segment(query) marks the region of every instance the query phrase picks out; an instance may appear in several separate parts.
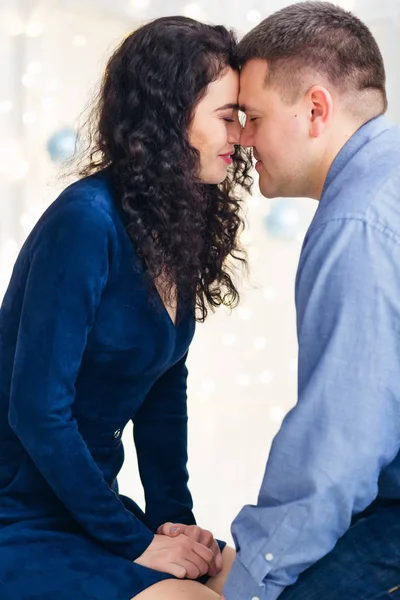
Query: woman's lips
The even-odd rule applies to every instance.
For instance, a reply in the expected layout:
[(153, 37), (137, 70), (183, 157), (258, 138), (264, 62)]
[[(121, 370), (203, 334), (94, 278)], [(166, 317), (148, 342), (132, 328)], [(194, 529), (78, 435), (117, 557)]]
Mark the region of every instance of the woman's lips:
[(232, 156), (231, 154), (228, 154), (224, 155), (219, 155), (219, 157), (223, 159), (226, 163), (230, 165), (234, 161), (232, 160)]

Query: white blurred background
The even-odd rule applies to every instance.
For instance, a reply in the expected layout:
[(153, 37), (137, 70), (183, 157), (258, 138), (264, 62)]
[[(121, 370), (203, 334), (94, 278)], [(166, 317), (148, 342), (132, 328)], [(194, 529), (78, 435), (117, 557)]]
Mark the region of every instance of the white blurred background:
[[(316, 207), (315, 201), (305, 199), (268, 201), (256, 194), (247, 201), (248, 226), (242, 238), (249, 251), (252, 283), (242, 286), (243, 302), (232, 314), (222, 308), (198, 329), (189, 357), (189, 462), (191, 488), (198, 522), (219, 537), (230, 541), (230, 523), (243, 504), (255, 502), (272, 439), (286, 413), (296, 401), (296, 373), (297, 351), (293, 292), (296, 267), (303, 237)], [(288, 3), (282, 0), (200, 0), (190, 3), (178, 0), (0, 0), (0, 300), (4, 294), (18, 250), (39, 216), (66, 184), (59, 177), (62, 162), (74, 151), (77, 120), (95, 89), (110, 54), (126, 34), (145, 21), (164, 15), (182, 14), (213, 23), (221, 23), (233, 27), (241, 35), (269, 14)], [(344, 0), (342, 4), (366, 21), (375, 35), (384, 55), (388, 77), (389, 117), (400, 123), (400, 72), (396, 64), (400, 51), (400, 0)], [(130, 426), (124, 433), (126, 460), (120, 478), (120, 490), (143, 505), (143, 494), (137, 472)]]

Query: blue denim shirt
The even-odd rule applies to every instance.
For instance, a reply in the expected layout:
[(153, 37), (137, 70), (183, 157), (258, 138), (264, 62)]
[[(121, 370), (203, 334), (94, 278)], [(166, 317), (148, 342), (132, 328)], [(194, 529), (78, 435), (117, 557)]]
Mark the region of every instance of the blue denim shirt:
[(244, 507), (233, 523), (232, 532), (239, 553), (224, 589), (225, 600), (276, 600), (285, 587), (295, 583), (300, 573), (327, 554), (349, 527), (352, 516), (369, 506), (376, 497), (400, 498), (400, 128), (391, 126), (384, 116), (369, 122), (357, 131), (338, 154), (329, 171), (318, 208), (304, 241), (296, 281), (297, 330), (299, 346), (298, 404), (289, 412), (273, 442), (257, 505)]

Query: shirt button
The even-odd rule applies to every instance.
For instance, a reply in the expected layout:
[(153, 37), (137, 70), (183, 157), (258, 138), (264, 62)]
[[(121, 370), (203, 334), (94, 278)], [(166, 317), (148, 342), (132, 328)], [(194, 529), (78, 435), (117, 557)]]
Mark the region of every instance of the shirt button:
[(265, 556), (265, 560), (269, 562), (273, 561), (274, 557), (272, 553), (267, 553)]
[(116, 439), (120, 437), (121, 433), (121, 429), (118, 429), (114, 432), (113, 437)]

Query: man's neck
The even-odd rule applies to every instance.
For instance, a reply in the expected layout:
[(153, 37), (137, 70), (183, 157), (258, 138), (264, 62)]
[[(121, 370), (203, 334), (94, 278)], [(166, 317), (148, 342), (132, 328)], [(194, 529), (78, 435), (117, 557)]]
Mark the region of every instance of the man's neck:
[(332, 135), (327, 144), (325, 153), (316, 171), (312, 197), (319, 201), (322, 195), (323, 190), (328, 173), (334, 161), (342, 149), (350, 139), (363, 124), (364, 123), (345, 122), (339, 126), (333, 125), (333, 131), (336, 127), (336, 131)]

